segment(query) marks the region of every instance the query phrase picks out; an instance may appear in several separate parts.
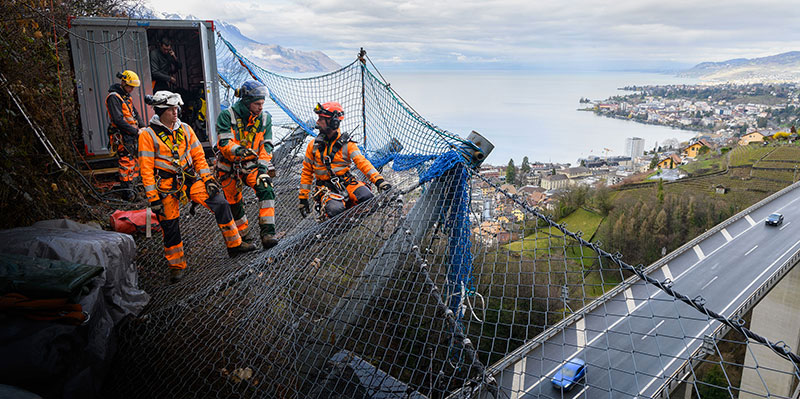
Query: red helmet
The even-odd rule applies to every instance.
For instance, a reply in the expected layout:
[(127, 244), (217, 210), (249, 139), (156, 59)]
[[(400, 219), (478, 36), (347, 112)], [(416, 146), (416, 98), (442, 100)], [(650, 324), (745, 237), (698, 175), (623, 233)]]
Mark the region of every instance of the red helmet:
[(314, 112), (323, 118), (335, 118), (340, 120), (344, 120), (344, 112), (342, 106), (337, 102), (327, 102), (323, 104), (316, 103), (318, 104), (314, 107)]

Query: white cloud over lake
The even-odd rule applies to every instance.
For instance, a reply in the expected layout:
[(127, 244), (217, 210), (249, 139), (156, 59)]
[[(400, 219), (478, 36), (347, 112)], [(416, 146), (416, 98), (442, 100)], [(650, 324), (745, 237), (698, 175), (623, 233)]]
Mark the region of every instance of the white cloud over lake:
[(150, 6), (159, 11), (191, 14), (199, 18), (223, 20), (235, 24), (246, 35), (263, 42), (305, 50), (321, 50), (342, 64), (354, 60), (360, 47), (364, 47), (372, 60), (387, 65), (431, 67), (483, 66), (493, 68), (511, 67), (582, 68), (665, 67), (742, 57), (752, 58), (800, 49), (800, 5), (795, 1), (728, 1), (644, 0), (599, 1), (581, 0), (563, 2), (527, 0), (484, 1), (462, 0), (391, 1), (387, 0), (300, 0), (292, 1), (252, 0), (219, 1), (183, 0), (156, 2), (151, 0)]

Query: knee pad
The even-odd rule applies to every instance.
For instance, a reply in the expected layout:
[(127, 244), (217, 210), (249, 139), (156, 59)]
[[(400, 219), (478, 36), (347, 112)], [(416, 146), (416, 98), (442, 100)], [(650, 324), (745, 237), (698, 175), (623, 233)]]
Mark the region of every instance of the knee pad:
[(346, 208), (344, 204), (340, 201), (336, 200), (330, 200), (325, 204), (324, 208), (325, 212), (329, 218), (331, 218), (343, 212)]
[(356, 199), (357, 204), (358, 203), (362, 203), (374, 197), (373, 193), (365, 186), (361, 186), (356, 189), (353, 193)]

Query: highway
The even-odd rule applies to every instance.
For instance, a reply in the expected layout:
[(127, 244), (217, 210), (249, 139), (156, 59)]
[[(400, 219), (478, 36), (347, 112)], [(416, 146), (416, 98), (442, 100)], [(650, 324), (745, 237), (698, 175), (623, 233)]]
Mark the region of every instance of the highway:
[[(522, 398), (618, 398), (650, 397), (702, 342), (704, 334), (710, 334), (719, 323), (652, 286), (639, 281), (531, 351), (527, 356), (509, 367), (496, 377), (501, 390), (499, 397)], [(661, 281), (670, 278), (674, 283), (673, 289), (691, 298), (703, 296), (707, 308), (728, 316), (777, 269), (800, 248), (800, 188), (796, 188), (766, 204), (714, 234), (651, 273), (651, 277)], [(577, 386), (570, 392), (563, 393), (554, 389), (548, 380), (566, 360), (575, 357), (584, 359), (588, 366), (585, 384)], [(785, 220), (780, 227), (765, 226), (764, 219), (772, 212), (784, 213)], [(782, 339), (778, 336), (766, 336), (774, 342)]]

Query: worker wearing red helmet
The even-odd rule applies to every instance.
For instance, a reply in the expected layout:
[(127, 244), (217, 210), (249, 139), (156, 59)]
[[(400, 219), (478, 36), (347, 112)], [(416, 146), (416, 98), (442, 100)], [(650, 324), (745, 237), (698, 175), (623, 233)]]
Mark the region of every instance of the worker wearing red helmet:
[(382, 192), (391, 189), (391, 185), (386, 181), (360, 151), (355, 141), (350, 140), (349, 135), (341, 133), (339, 126), (344, 118), (344, 110), (338, 102), (327, 102), (323, 104), (317, 104), (314, 111), (318, 116), (317, 125), (321, 133), (307, 145), (301, 176), (298, 207), (303, 217), (310, 213), (309, 197), (313, 183), (315, 187), (313, 197), (320, 206), (320, 212), (326, 217), (333, 217), (354, 205), (372, 199), (373, 195), (369, 188), (350, 173), (351, 164), (355, 163), (356, 167)]

